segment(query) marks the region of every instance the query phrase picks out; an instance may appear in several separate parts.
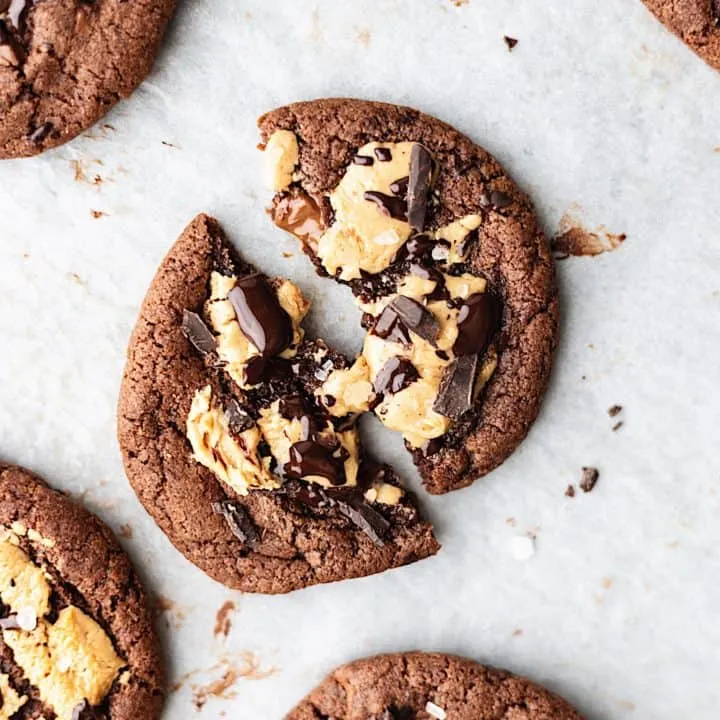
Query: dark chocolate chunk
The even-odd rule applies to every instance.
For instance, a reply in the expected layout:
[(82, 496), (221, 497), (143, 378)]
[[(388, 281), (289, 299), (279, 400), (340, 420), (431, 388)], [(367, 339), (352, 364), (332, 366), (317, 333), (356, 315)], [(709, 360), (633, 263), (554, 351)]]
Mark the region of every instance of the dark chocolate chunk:
[(399, 197), (406, 198), (407, 196), (409, 181), (409, 175), (399, 179), (390, 184), (390, 190), (392, 194)]
[(235, 310), (241, 330), (246, 337), (258, 350), (263, 357), (278, 355), (292, 343), (293, 329), (290, 317), (280, 305), (274, 292), (264, 277), (257, 273), (240, 278), (227, 296)]
[(461, 258), (465, 258), (468, 254), (473, 246), (477, 245), (479, 241), (479, 229), (477, 228), (467, 233), (461, 242), (457, 245), (457, 253)]
[(0, 630), (15, 630), (20, 629), (16, 614), (13, 614), (6, 617), (0, 619)]
[(459, 356), (463, 356), (482, 353), (486, 351), (499, 325), (500, 309), (494, 296), (488, 293), (475, 293), (468, 298), (461, 305), (457, 320), (458, 335), (453, 347), (454, 353)]
[(261, 356), (254, 356), (248, 360), (243, 369), (243, 376), (245, 384), (251, 386), (257, 385), (262, 381), (267, 365), (267, 359)]
[(517, 45), (519, 41), (516, 39), (512, 37), (508, 36), (504, 36), (504, 42), (505, 42), (507, 46), (509, 51), (512, 51)]
[(388, 162), (392, 161), (392, 153), (390, 148), (385, 148), (379, 147), (374, 149), (375, 156), (379, 161), (384, 162)]
[(392, 260), (392, 264), (409, 260), (420, 260), (430, 255), (435, 244), (429, 236), (424, 234), (416, 234), (407, 240), (397, 251)]
[(414, 365), (408, 360), (403, 358), (394, 357), (389, 359), (383, 367), (378, 373), (374, 381), (373, 386), (374, 392), (380, 395), (397, 393), (407, 387), (419, 378), (418, 372)]
[(583, 492), (588, 493), (594, 489), (599, 479), (599, 470), (593, 467), (583, 467), (581, 480), (579, 484), (580, 487)]
[(436, 412), (457, 421), (462, 415), (473, 407), (474, 389), (479, 363), (479, 355), (467, 355), (458, 358), (446, 369), (433, 408)]
[(29, 140), (34, 143), (39, 143), (46, 139), (54, 129), (54, 125), (50, 122), (47, 122), (35, 128), (29, 135)]
[(420, 449), (422, 457), (430, 457), (438, 453), (442, 449), (443, 445), (441, 438), (434, 438), (427, 441)]
[(323, 488), (315, 483), (311, 483), (294, 480), (288, 480), (280, 491), (291, 499), (313, 509), (326, 509), (334, 506), (334, 501), (328, 497)]
[(407, 195), (407, 216), (410, 226), (417, 232), (422, 232), (425, 228), (429, 192), (432, 184), (434, 165), (434, 161), (429, 151), (421, 144), (415, 143), (412, 148), (410, 162), (410, 171)]
[(239, 435), (247, 430), (255, 424), (253, 419), (241, 406), (237, 399), (233, 398), (228, 404), (226, 410), (226, 414), (231, 432)]
[(395, 311), (391, 306), (387, 306), (382, 312), (375, 322), (372, 331), (377, 336), (390, 342), (397, 342), (406, 345), (411, 344), (409, 332)]
[(377, 191), (367, 191), (362, 194), (365, 200), (375, 203), (382, 213), (394, 219), (403, 221), (407, 220), (407, 203), (404, 198), (393, 196)]
[(303, 400), (300, 395), (290, 395), (280, 399), (279, 404), (279, 411), (283, 418), (290, 419), (299, 419), (305, 416), (306, 412)]
[(422, 305), (418, 302), (410, 298), (403, 296), (399, 296), (392, 301), (388, 307), (392, 309), (396, 314), (401, 322), (410, 330), (434, 346), (440, 331), (440, 327), (438, 322), (434, 315)]
[(71, 716), (71, 720), (80, 720), (85, 710), (89, 707), (87, 702), (88, 701), (84, 700), (79, 703), (73, 708)]
[(336, 500), (338, 510), (349, 519), (369, 537), (377, 547), (383, 547), (385, 543), (384, 540), (390, 528), (390, 523), (386, 518), (373, 508), (360, 496), (346, 500), (341, 498)]
[(338, 486), (344, 484), (346, 480), (343, 456), (338, 457), (334, 454), (338, 446), (329, 447), (317, 441), (307, 439), (293, 444), (290, 449), (290, 459), (283, 469), (284, 473), (287, 477), (299, 479), (314, 476), (325, 478), (333, 485)]
[(199, 314), (185, 309), (183, 313), (182, 328), (183, 334), (196, 349), (203, 355), (214, 353), (217, 348), (216, 338)]
[(256, 526), (247, 512), (244, 507), (228, 500), (223, 501), (212, 503), (212, 508), (215, 513), (223, 516), (227, 524), (234, 536), (244, 544), (248, 549), (253, 550), (260, 544), (260, 536)]
[(364, 166), (372, 166), (374, 163), (374, 159), (369, 156), (359, 155), (355, 155), (352, 159), (353, 164)]

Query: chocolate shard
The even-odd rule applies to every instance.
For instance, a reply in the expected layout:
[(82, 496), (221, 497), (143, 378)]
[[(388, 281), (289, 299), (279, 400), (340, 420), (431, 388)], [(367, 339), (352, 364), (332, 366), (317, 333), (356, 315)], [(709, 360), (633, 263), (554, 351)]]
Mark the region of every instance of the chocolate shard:
[(258, 530), (253, 521), (245, 509), (240, 505), (228, 500), (212, 503), (212, 508), (215, 513), (223, 516), (229, 528), (235, 537), (239, 540), (250, 550), (254, 550), (260, 544), (260, 535)]
[(368, 536), (377, 547), (382, 548), (385, 544), (385, 539), (391, 526), (390, 522), (382, 515), (368, 504), (364, 499), (359, 496), (348, 499), (335, 499), (338, 510)]
[(599, 479), (600, 474), (598, 469), (593, 467), (583, 467), (581, 479), (579, 486), (584, 493), (589, 493), (593, 491)]
[(226, 414), (231, 432), (239, 435), (252, 427), (255, 423), (253, 419), (242, 407), (237, 399), (233, 398), (228, 404), (226, 410)]
[(0, 619), (0, 630), (15, 630), (20, 629), (16, 614), (13, 614), (6, 617)]
[(447, 368), (439, 389), (438, 394), (433, 406), (434, 411), (454, 420), (458, 420), (462, 415), (473, 407), (474, 389), (479, 363), (479, 355), (467, 355), (458, 358)]
[(71, 720), (81, 720), (83, 713), (87, 710), (89, 706), (87, 700), (83, 700), (75, 706), (72, 711), (71, 716)]
[(372, 166), (374, 163), (374, 159), (369, 156), (359, 155), (355, 155), (352, 159), (353, 164), (364, 166)]
[(401, 322), (410, 330), (434, 346), (440, 331), (440, 326), (435, 316), (420, 303), (410, 298), (403, 296), (399, 296), (392, 301), (388, 307), (392, 309), (396, 314)]
[(228, 293), (228, 298), (235, 310), (240, 329), (247, 338), (258, 350), (263, 357), (278, 355), (292, 343), (293, 329), (290, 317), (280, 304), (275, 294), (266, 279), (258, 272), (238, 279), (236, 286)]
[(185, 336), (189, 341), (201, 354), (206, 355), (214, 353), (217, 348), (217, 343), (214, 335), (199, 314), (188, 310), (183, 311), (182, 330)]
[(489, 293), (477, 293), (472, 295), (464, 301), (460, 308), (457, 319), (458, 335), (453, 347), (454, 353), (458, 356), (462, 356), (485, 353), (493, 336), (497, 331), (500, 321), (500, 308), (497, 299)]
[(346, 480), (344, 465), (345, 458), (341, 452), (340, 457), (336, 456), (337, 446), (329, 446), (316, 440), (306, 439), (293, 444), (290, 448), (290, 459), (283, 469), (285, 476), (297, 479), (301, 479), (313, 476), (321, 477), (329, 481), (332, 485), (337, 486), (343, 485)]
[(387, 306), (378, 317), (373, 327), (372, 332), (376, 335), (391, 342), (397, 342), (406, 345), (410, 345), (411, 341), (409, 333), (395, 311), (391, 306)]
[(407, 359), (396, 357), (392, 357), (385, 364), (376, 376), (373, 385), (374, 392), (379, 395), (398, 393), (416, 381), (419, 377), (419, 373), (413, 364)]
[(377, 191), (367, 191), (362, 194), (364, 199), (377, 205), (380, 211), (384, 214), (394, 219), (402, 221), (407, 220), (408, 214), (408, 207), (405, 198), (390, 195)]
[(421, 144), (415, 143), (411, 150), (409, 179), (407, 195), (407, 215), (410, 226), (417, 232), (421, 232), (425, 229), (429, 192), (432, 184), (434, 168), (434, 160), (429, 151)]

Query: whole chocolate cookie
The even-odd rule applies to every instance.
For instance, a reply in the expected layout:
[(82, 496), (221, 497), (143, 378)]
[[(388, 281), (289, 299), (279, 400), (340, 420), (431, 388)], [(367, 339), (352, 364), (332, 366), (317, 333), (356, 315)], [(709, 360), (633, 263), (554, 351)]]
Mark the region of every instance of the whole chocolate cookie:
[(650, 10), (671, 30), (676, 34), (713, 68), (720, 70), (720, 0), (643, 0)]
[(175, 4), (174, 0), (0, 0), (0, 159), (31, 156), (68, 141), (95, 123), (120, 99), (128, 96), (149, 72), (160, 41)]
[(318, 394), (328, 376), (353, 380), (345, 359), (318, 340), (306, 340), (301, 324), (310, 304), (289, 280), (267, 278), (245, 263), (230, 245), (216, 221), (202, 214), (187, 228), (162, 263), (144, 301), (131, 341), (119, 404), (119, 439), (129, 479), (142, 503), (179, 550), (214, 579), (247, 592), (282, 593), (315, 584), (368, 575), (422, 559), (439, 550), (430, 525), (421, 519), (411, 494), (402, 489), (391, 469), (371, 461), (362, 451), (354, 414), (335, 416), (327, 412)]
[(162, 665), (150, 607), (130, 561), (106, 525), (23, 468), (0, 464), (0, 717), (9, 720), (38, 720), (51, 717), (60, 720), (151, 720), (160, 716), (164, 699)]
[(402, 433), (429, 491), (438, 494), (466, 486), (501, 464), (525, 437), (538, 413), (549, 378), (558, 328), (558, 300), (551, 255), (530, 203), (488, 153), (448, 125), (409, 108), (355, 100), (329, 99), (286, 106), (259, 118), (270, 183), (276, 193), (270, 213), (276, 224), (297, 236), (319, 271), (349, 285), (363, 314), (363, 325), (369, 330), (362, 354), (355, 364), (356, 376), (368, 379), (373, 391), (354, 410), (373, 408), (384, 425)]
[(410, 652), (399, 654), (381, 655), (354, 662), (335, 671), (292, 711), (286, 716), (286, 720), (574, 720), (581, 720), (581, 716), (563, 699), (526, 679), (514, 676), (507, 672), (482, 666), (472, 661), (449, 655)]

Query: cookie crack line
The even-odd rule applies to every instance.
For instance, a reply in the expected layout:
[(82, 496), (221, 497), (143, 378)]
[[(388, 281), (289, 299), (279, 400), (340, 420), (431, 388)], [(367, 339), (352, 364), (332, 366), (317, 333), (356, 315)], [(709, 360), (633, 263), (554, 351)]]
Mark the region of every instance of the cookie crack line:
[[(501, 464), (524, 438), (537, 415), (547, 384), (558, 332), (558, 303), (553, 260), (530, 205), (488, 153), (442, 122), (411, 109), (363, 101), (332, 99), (293, 104), (263, 115), (258, 122), (268, 169), (268, 181), (275, 193), (270, 213), (277, 226), (297, 236), (319, 272), (349, 286), (364, 313), (363, 325), (370, 328), (363, 353), (372, 383), (389, 377), (393, 398), (385, 393), (374, 410), (389, 428), (403, 433), (428, 491), (437, 494), (464, 487)], [(472, 338), (488, 337), (490, 342), (441, 346), (437, 357), (419, 352), (425, 342), (438, 349), (438, 324), (450, 333), (462, 330), (462, 317), (473, 318)], [(460, 280), (472, 288), (472, 297), (438, 293)], [(508, 412), (517, 418), (506, 425), (502, 442), (491, 434)], [(480, 360), (453, 356), (463, 347), (473, 348)], [(393, 357), (395, 375), (382, 363)], [(498, 310), (480, 296), (497, 298)], [(453, 303), (465, 316), (453, 317)], [(410, 407), (432, 409), (418, 414)], [(398, 314), (398, 299), (405, 309)], [(494, 313), (500, 321), (493, 327)]]

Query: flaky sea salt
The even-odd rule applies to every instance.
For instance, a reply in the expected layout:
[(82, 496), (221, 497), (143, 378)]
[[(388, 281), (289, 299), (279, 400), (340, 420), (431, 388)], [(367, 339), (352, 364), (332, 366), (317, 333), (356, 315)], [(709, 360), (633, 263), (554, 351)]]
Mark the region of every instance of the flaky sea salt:
[(427, 713), (428, 713), (438, 720), (446, 720), (447, 716), (446, 711), (432, 702), (427, 702), (425, 709)]

